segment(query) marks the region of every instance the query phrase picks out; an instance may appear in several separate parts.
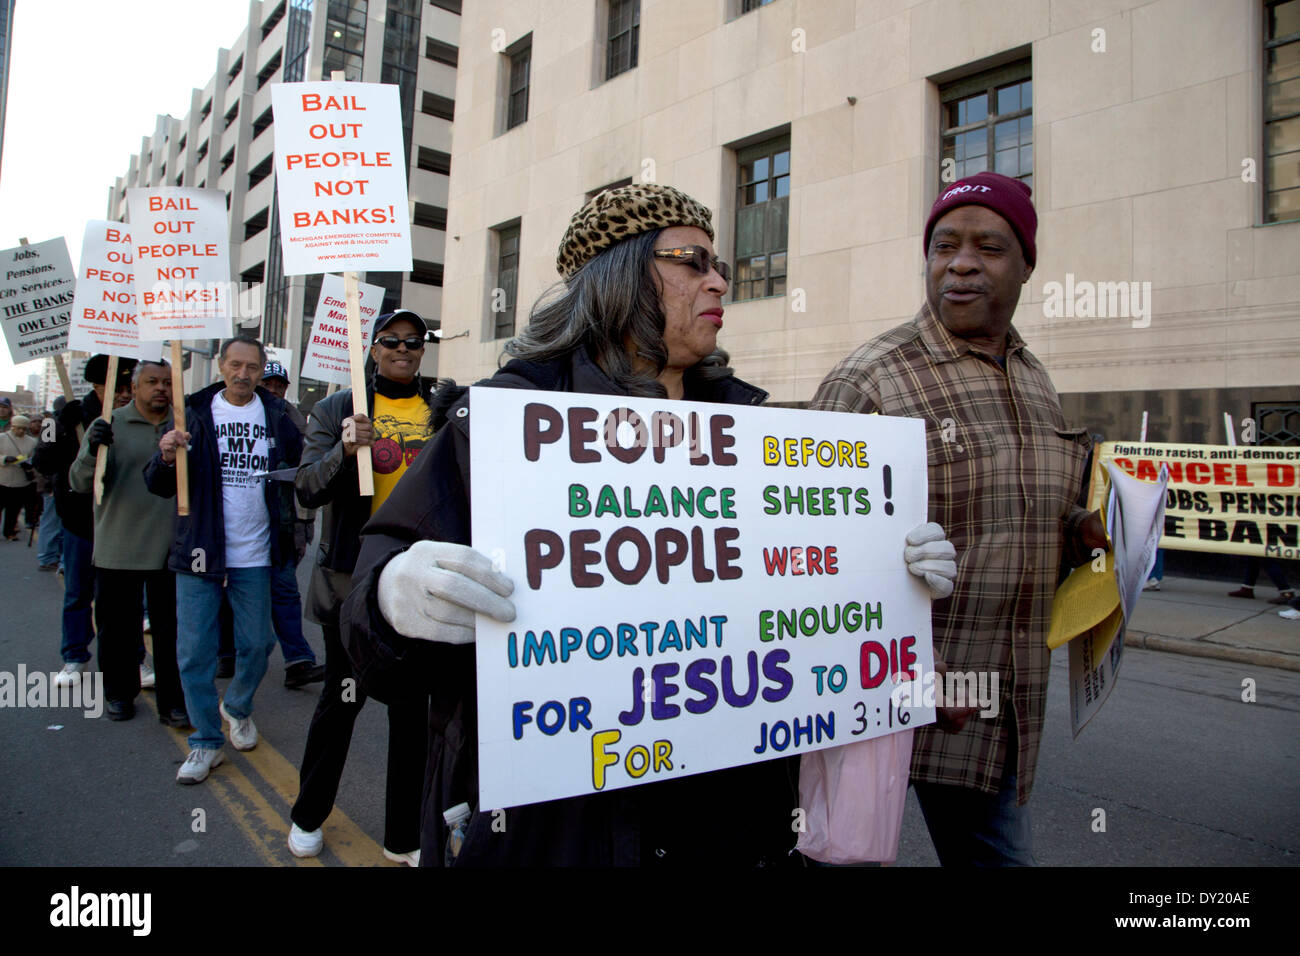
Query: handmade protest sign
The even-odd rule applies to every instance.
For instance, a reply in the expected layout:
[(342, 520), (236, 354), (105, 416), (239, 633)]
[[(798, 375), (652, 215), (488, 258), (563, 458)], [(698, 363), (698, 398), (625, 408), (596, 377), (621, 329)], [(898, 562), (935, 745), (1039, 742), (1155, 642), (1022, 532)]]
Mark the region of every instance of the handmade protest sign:
[(0, 252), (0, 259), (3, 263), (3, 278), (0, 282), (0, 317), (13, 362), (18, 364), (47, 355), (56, 355), (66, 350), (72, 311), (75, 277), (64, 238), (60, 237), (36, 244), (25, 244)]
[(477, 643), (480, 807), (505, 807), (653, 782), (862, 740), (933, 722), (933, 703), (918, 696), (901, 705), (893, 675), (914, 684), (933, 671), (928, 590), (902, 560), (906, 533), (927, 519), (924, 422), (898, 418), (474, 387), (470, 403), (473, 544), (515, 581), (516, 620), (506, 625), (478, 616)]
[[(170, 339), (173, 370), (173, 416), (176, 429), (185, 430), (184, 395), (182, 377), (182, 341), (186, 338), (226, 338), (232, 335), (231, 286), (226, 196), (223, 190), (180, 187), (126, 190), (135, 250), (135, 278), (140, 336), (143, 340)], [(187, 459), (184, 448), (180, 448), (176, 460), (178, 515), (189, 514)]]
[(126, 190), (135, 252), (135, 287), (141, 339), (229, 338), (232, 326), (228, 225), (225, 194), (222, 190), (179, 187)]
[[(134, 255), (129, 227), (122, 223), (107, 221), (89, 221), (86, 226), (77, 276), (72, 320), (68, 343), (70, 349), (110, 355), (109, 381), (116, 381), (117, 358), (158, 359), (162, 353), (161, 341), (144, 342), (139, 338), (134, 280)], [(108, 447), (101, 445), (97, 452), (94, 484), (95, 502), (101, 502)], [(111, 420), (112, 408), (109, 402), (100, 417)]]
[[(347, 315), (343, 277), (327, 273), (322, 278), (321, 291), (309, 340), (304, 348), (304, 359), (301, 376), (315, 380), (346, 385), (350, 383), (350, 366)], [(369, 346), (373, 323), (383, 299), (384, 287), (358, 282), (362, 351)]]
[[(272, 86), (272, 106), (277, 129), (275, 150), (284, 270), (286, 276), (342, 270), (354, 414), (367, 414), (363, 366), (358, 270), (410, 271), (412, 267), (404, 146), (398, 88), (388, 84), (347, 84), (343, 71), (333, 71), (329, 82), (281, 84)], [(359, 494), (374, 495), (371, 451), (363, 446), (356, 455)]]
[[(1156, 482), (1162, 464), (1168, 465), (1169, 473), (1161, 548), (1212, 552), (1289, 559), (1300, 558), (1300, 449), (1283, 447), (1227, 446), (1157, 443), (1109, 442), (1099, 445), (1095, 454), (1096, 470), (1112, 461), (1119, 469), (1141, 481)], [(1094, 481), (1092, 496), (1098, 504), (1105, 485)]]
[(161, 340), (143, 341), (139, 335), (134, 270), (134, 256), (130, 227), (123, 223), (108, 221), (88, 221), (86, 227), (78, 269), (72, 319), (68, 343), (68, 349), (140, 359), (155, 359), (162, 356)]
[(412, 266), (405, 154), (398, 89), (394, 84), (327, 82), (273, 84), (271, 93), (275, 130), (275, 161), (285, 276), (359, 270), (411, 271)]

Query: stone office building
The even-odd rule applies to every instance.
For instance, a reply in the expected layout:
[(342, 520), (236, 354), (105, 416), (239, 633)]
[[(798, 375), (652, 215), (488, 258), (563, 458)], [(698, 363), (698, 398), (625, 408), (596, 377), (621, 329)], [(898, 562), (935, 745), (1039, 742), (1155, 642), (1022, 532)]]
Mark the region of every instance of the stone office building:
[(1224, 411), (1237, 423), (1252, 417), (1269, 440), (1300, 441), (1300, 0), (671, 0), (571, 0), (530, 3), (482, 0), (464, 6), (457, 83), (439, 374), (470, 381), (495, 369), (504, 341), (525, 323), (531, 303), (556, 279), (554, 252), (569, 217), (588, 196), (609, 185), (652, 179), (684, 189), (715, 210), (718, 254), (735, 266), (721, 341), (739, 372), (784, 404), (805, 404), (835, 362), (865, 340), (911, 318), (923, 300), (922, 231), (928, 209), (945, 181), (990, 168), (1031, 184), (1040, 219), (1038, 265), (1020, 300), (1015, 324), (1053, 375), (1068, 417), (1112, 438), (1136, 438), (1146, 409), (1151, 440), (1224, 443)]

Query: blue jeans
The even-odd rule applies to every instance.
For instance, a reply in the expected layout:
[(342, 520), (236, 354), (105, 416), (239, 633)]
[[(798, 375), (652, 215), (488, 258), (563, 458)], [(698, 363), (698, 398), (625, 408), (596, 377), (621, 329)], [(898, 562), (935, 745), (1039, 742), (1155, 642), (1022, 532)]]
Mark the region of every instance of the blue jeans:
[(44, 499), (44, 506), (38, 532), (38, 565), (45, 566), (60, 564), (62, 555), (62, 525), (54, 503), (52, 494), (45, 494)]
[(301, 598), (296, 575), (296, 560), (291, 557), (280, 566), (271, 568), (271, 615), (275, 633), (280, 645), (286, 666), (301, 662), (316, 663), (315, 656), (303, 634)]
[(947, 867), (1000, 867), (1037, 865), (1032, 854), (1032, 836), (1028, 806), (1017, 806), (1017, 776), (1010, 762), (997, 794), (988, 794), (972, 788), (915, 781), (913, 785), (941, 865)]
[(61, 656), (65, 663), (86, 663), (90, 661), (89, 645), (94, 638), (91, 607), (94, 595), (93, 543), (63, 528), (63, 560), (65, 571), (65, 594), (63, 611)]
[[(188, 737), (191, 749), (220, 749), (225, 743), (215, 684), (219, 635), (218, 615), (222, 599), (222, 582), (185, 573), (176, 573), (178, 624), (177, 657), (187, 710), (196, 731)], [(267, 660), (275, 644), (270, 625), (270, 567), (227, 569), (227, 579), (233, 611), (237, 668), (224, 696), (227, 713), (236, 718), (250, 717), (253, 710), (253, 697), (267, 669)]]
[(1163, 577), (1164, 556), (1163, 549), (1157, 548), (1156, 557), (1154, 565), (1149, 575), (1148, 580), (1153, 579), (1157, 581), (1162, 581)]

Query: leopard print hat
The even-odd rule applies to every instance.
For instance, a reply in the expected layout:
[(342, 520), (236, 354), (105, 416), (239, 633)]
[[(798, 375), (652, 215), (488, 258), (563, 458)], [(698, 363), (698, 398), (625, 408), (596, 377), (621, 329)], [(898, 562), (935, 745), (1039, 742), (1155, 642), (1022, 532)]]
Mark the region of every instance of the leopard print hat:
[(558, 249), (557, 270), (567, 281), (585, 264), (601, 252), (623, 240), (651, 230), (675, 226), (693, 226), (701, 229), (714, 239), (710, 209), (673, 187), (652, 183), (630, 185), (604, 191), (589, 201), (573, 216)]

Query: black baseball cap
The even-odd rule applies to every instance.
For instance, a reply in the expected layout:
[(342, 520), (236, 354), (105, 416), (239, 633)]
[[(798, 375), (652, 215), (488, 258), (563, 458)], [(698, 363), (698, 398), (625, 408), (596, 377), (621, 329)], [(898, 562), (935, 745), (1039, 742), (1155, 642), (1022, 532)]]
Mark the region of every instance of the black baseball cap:
[(417, 313), (411, 310), (400, 309), (393, 312), (382, 314), (376, 319), (372, 331), (372, 343), (386, 327), (399, 320), (406, 320), (411, 322), (427, 334), (428, 326), (424, 319)]

